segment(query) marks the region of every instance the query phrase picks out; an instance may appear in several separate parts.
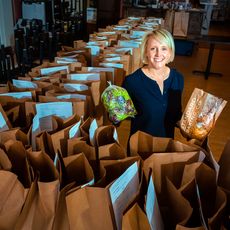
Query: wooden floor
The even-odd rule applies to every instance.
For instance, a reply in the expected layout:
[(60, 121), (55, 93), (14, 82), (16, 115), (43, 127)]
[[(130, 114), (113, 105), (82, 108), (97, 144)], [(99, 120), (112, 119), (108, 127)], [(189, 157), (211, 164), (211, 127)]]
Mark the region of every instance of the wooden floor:
[[(191, 72), (194, 70), (204, 70), (206, 66), (209, 48), (206, 45), (202, 46), (195, 45), (193, 53), (191, 56), (176, 56), (172, 67), (174, 67), (184, 75), (185, 85), (183, 96), (183, 107), (184, 109), (190, 96), (194, 88), (199, 88), (214, 95), (222, 98), (228, 102), (217, 121), (213, 130), (209, 137), (209, 143), (214, 156), (216, 160), (218, 160), (223, 150), (226, 141), (230, 139), (230, 46), (217, 46), (214, 51), (211, 68), (211, 72), (218, 72), (223, 74), (222, 77), (217, 77), (211, 76), (206, 80), (203, 75), (195, 75)], [(229, 23), (211, 23), (209, 33), (211, 35), (217, 35), (230, 36), (230, 28)], [(123, 121), (118, 129), (119, 140), (122, 145), (126, 146), (129, 133), (129, 128), (130, 124), (128, 120)], [(183, 141), (184, 139), (177, 130), (175, 139)]]

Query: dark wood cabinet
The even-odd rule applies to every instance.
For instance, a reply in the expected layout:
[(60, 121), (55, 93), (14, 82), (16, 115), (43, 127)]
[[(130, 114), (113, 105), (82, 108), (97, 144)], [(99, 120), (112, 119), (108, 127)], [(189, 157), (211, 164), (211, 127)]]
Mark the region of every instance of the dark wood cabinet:
[(97, 27), (99, 28), (103, 28), (107, 26), (108, 25), (112, 25), (117, 24), (117, 23), (122, 16), (121, 14), (122, 4), (122, 0), (106, 0), (108, 1), (102, 0), (98, 0), (97, 3)]
[(166, 10), (162, 8), (150, 8), (130, 7), (131, 6), (125, 7), (124, 5), (123, 10), (123, 14), (125, 18), (130, 16), (139, 17), (155, 17), (164, 18), (165, 16)]

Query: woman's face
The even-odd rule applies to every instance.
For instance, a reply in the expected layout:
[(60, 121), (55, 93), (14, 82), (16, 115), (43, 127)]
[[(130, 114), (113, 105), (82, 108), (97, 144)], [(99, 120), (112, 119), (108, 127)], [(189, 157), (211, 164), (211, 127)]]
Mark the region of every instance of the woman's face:
[(171, 50), (166, 44), (162, 43), (159, 42), (159, 41), (152, 37), (150, 37), (147, 43), (146, 50), (146, 54), (148, 62), (148, 67), (151, 68), (159, 69), (163, 67), (168, 63), (171, 56)]

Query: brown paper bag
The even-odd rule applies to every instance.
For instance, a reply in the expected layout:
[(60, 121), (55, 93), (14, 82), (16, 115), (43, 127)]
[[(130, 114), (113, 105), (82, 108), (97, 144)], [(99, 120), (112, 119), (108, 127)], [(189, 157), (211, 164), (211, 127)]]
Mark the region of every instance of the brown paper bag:
[(99, 125), (103, 125), (105, 118), (103, 117), (105, 114), (105, 110), (101, 101), (101, 94), (103, 91), (101, 90), (105, 88), (101, 87), (99, 82), (92, 82), (90, 87), (91, 93), (93, 99), (94, 105), (95, 106), (94, 111), (90, 111), (90, 114), (94, 114), (92, 115), (96, 118)]
[(59, 151), (61, 152), (63, 156), (67, 156), (67, 146), (68, 140), (70, 137), (70, 131), (73, 126), (74, 125), (71, 125), (61, 130), (54, 133), (50, 134), (50, 138), (52, 143), (54, 152), (57, 153), (57, 151)]
[(68, 152), (68, 156), (81, 153), (84, 153), (86, 157), (89, 161), (93, 161), (96, 160), (96, 154), (95, 147), (92, 146), (87, 143), (84, 138), (71, 138), (73, 139), (68, 139), (67, 143), (68, 147), (67, 146)]
[(173, 31), (174, 19), (175, 15), (175, 11), (170, 9), (168, 10), (167, 10), (165, 15), (164, 22), (164, 28), (170, 32), (171, 34)]
[(57, 85), (57, 84), (52, 87), (54, 88), (48, 91), (46, 91), (45, 96), (55, 96), (65, 94), (70, 94), (74, 93), (75, 94), (79, 94), (87, 96), (92, 96), (89, 88), (89, 85), (85, 84), (84, 85), (85, 87), (83, 88), (88, 88), (83, 90), (76, 89), (73, 87), (69, 87), (65, 84), (64, 83), (60, 83), (60, 84)]
[(23, 184), (25, 188), (29, 188), (32, 182), (33, 177), (30, 166), (28, 162), (26, 151), (25, 147), (23, 146), (22, 142), (18, 141), (9, 140), (4, 144), (6, 151), (6, 153), (8, 157), (11, 162), (12, 166), (12, 172), (16, 174), (18, 176), (18, 180)]
[(0, 148), (0, 170), (2, 170), (11, 171), (12, 165), (7, 155), (4, 150)]
[(25, 102), (25, 115), (27, 119), (28, 121), (29, 119), (30, 124), (32, 124), (32, 120), (36, 113), (36, 107), (35, 109), (36, 103), (37, 102), (33, 102), (29, 101), (31, 102)]
[(202, 143), (199, 141), (195, 139), (192, 139), (188, 141), (185, 141), (185, 143), (196, 148), (197, 148), (205, 154), (205, 159), (203, 161), (205, 164), (212, 168), (216, 171), (216, 179), (217, 179), (219, 171), (219, 165), (216, 160), (211, 150), (209, 143), (209, 137), (207, 137)]
[[(106, 187), (84, 187), (67, 195), (66, 200), (70, 226), (71, 229), (93, 229), (91, 228), (100, 229), (121, 229), (121, 225), (122, 215), (125, 210), (132, 201), (137, 196), (139, 188), (138, 171), (138, 163), (136, 162), (124, 171), (125, 172), (118, 178)], [(73, 208), (77, 206), (79, 208)], [(122, 191), (121, 193), (118, 191)]]
[(73, 187), (74, 183), (74, 182), (70, 184), (69, 184), (61, 190), (58, 199), (57, 206), (55, 215), (53, 225), (53, 230), (70, 230), (70, 227), (68, 219), (66, 203), (65, 196), (66, 198), (66, 193)]
[(141, 209), (137, 203), (134, 204), (132, 208), (131, 208), (123, 215), (122, 222), (122, 230), (150, 230), (151, 228), (149, 224), (148, 220), (145, 214), (142, 209)]
[(65, 181), (63, 179), (61, 187), (65, 187), (67, 185), (73, 183), (71, 182), (75, 182), (75, 187), (81, 186), (79, 187), (82, 187), (88, 185), (93, 185), (95, 181), (93, 171), (87, 159), (83, 153), (80, 154), (74, 155), (63, 158), (63, 162), (65, 167), (65, 169), (63, 169), (65, 172)]
[(108, 126), (102, 126), (97, 128), (96, 131), (95, 136), (96, 144), (97, 146), (101, 146), (109, 144), (114, 143), (117, 141), (118, 141), (118, 137), (117, 132), (115, 126), (111, 125), (106, 125)]
[[(166, 180), (168, 200), (168, 210), (164, 217), (164, 218), (168, 218), (168, 220), (165, 224), (172, 229), (175, 229), (175, 226), (178, 225), (185, 225), (191, 217), (193, 212), (193, 208), (191, 206), (189, 202), (174, 185), (168, 178)], [(170, 215), (166, 215), (169, 214), (170, 212)]]
[[(73, 116), (73, 112), (72, 108), (73, 104), (72, 102), (49, 102), (47, 103), (36, 103), (36, 105), (35, 105), (38, 110), (39, 107), (39, 111), (44, 111), (38, 114), (37, 113), (33, 120), (33, 126), (31, 138), (32, 140), (32, 146), (33, 150), (37, 150), (36, 141), (36, 136), (42, 132), (45, 131), (53, 132), (57, 129), (61, 119), (56, 118), (62, 116), (60, 111), (64, 109), (62, 108), (60, 109), (59, 105), (62, 106), (62, 105), (66, 105), (70, 106), (70, 110), (67, 116), (63, 115), (64, 117), (63, 119)], [(44, 115), (45, 107), (50, 107), (48, 106), (52, 106), (52, 109), (50, 110), (48, 115)]]
[(98, 156), (98, 153), (95, 147), (89, 144), (89, 142), (88, 138), (84, 138), (80, 137), (82, 138), (73, 138), (68, 140), (68, 156), (75, 155), (75, 154), (84, 153), (91, 166), (93, 169), (95, 176), (95, 180), (97, 181), (101, 177), (100, 174), (100, 168)]
[(48, 229), (52, 229), (55, 214), (57, 199), (58, 201), (59, 189), (60, 183), (58, 179), (58, 172), (55, 167), (53, 162), (47, 154), (40, 151), (38, 152), (27, 151), (27, 155), (34, 172), (37, 177), (32, 184), (29, 190), (29, 192), (22, 211), (18, 219), (15, 229)]
[[(26, 98), (21, 98), (19, 99), (12, 96), (0, 96), (0, 103), (5, 111), (9, 111), (8, 113), (10, 116), (11, 120), (10, 120), (13, 127), (26, 127), (26, 119), (25, 106), (25, 102), (27, 101), (31, 101), (34, 99), (30, 97), (29, 98), (25, 97)], [(19, 109), (19, 113), (18, 110), (18, 108)], [(18, 107), (19, 105), (19, 108)]]
[(53, 181), (49, 182), (38, 182), (36, 179), (32, 184), (29, 190), (23, 209), (16, 223), (15, 230), (30, 229), (38, 230), (43, 229), (52, 230), (56, 207), (56, 203), (58, 198), (59, 182), (58, 180)]
[(12, 126), (8, 118), (8, 117), (2, 107), (0, 103), (0, 121), (1, 119), (0, 132), (1, 132), (5, 130), (9, 130)]
[[(32, 100), (35, 100), (36, 99), (36, 95), (37, 93), (41, 93), (41, 89), (39, 88), (27, 88), (29, 87), (25, 88), (27, 87), (23, 88), (19, 88), (14, 85), (12, 85), (14, 84), (8, 81), (7, 83), (9, 88), (9, 92), (16, 92), (20, 93), (21, 92), (27, 92), (27, 91), (31, 92), (32, 96)], [(26, 100), (27, 102), (28, 100), (28, 98), (18, 98), (11, 95), (11, 98), (12, 96), (15, 100), (20, 102), (21, 100), (21, 102)]]
[(45, 61), (42, 65), (34, 67), (32, 70), (32, 72), (36, 72), (40, 74), (41, 75), (49, 75), (55, 73), (69, 73), (70, 69), (70, 66), (68, 65), (63, 65), (55, 63), (46, 62)]
[[(112, 68), (100, 67), (82, 67), (82, 72), (94, 72), (98, 73), (96, 72), (102, 73), (104, 74), (105, 72), (105, 79), (103, 79), (102, 83), (102, 87), (106, 88), (106, 82), (108, 81), (112, 81), (114, 77), (116, 71)], [(103, 92), (102, 90), (101, 92)]]
[(15, 128), (1, 132), (0, 133), (0, 143), (3, 144), (9, 140), (13, 140), (15, 141), (17, 140), (22, 142), (24, 146), (28, 145), (28, 139), (26, 134), (18, 128)]
[(199, 147), (181, 143), (181, 142), (168, 138), (154, 137), (146, 133), (141, 131), (137, 131), (136, 133), (131, 136), (129, 144), (130, 146), (130, 154), (133, 155), (138, 155), (144, 160), (154, 153), (173, 152), (187, 152), (198, 151)]
[(122, 159), (126, 157), (126, 153), (124, 147), (120, 145), (117, 143), (111, 143), (113, 144), (109, 144), (101, 146), (98, 147), (98, 156), (100, 160), (113, 160)]
[[(152, 171), (156, 192), (159, 197), (160, 201), (163, 202), (165, 197), (165, 190), (166, 192), (165, 183), (166, 177), (167, 175), (174, 180), (172, 181), (178, 181), (178, 179), (180, 183), (180, 178), (182, 177), (183, 169), (186, 164), (196, 162), (198, 161), (200, 156), (200, 152), (180, 152), (162, 153), (152, 154), (149, 158), (144, 161), (143, 170), (145, 176), (148, 180), (149, 174)], [(169, 166), (173, 163), (177, 163), (177, 168), (175, 167), (171, 167)], [(204, 156), (200, 158), (204, 158)]]
[(149, 180), (148, 185), (146, 196), (145, 210), (148, 221), (152, 229), (164, 230), (165, 228), (165, 224), (163, 223), (162, 216), (159, 205), (158, 197), (156, 193), (154, 183), (152, 175)]
[(6, 93), (10, 90), (9, 89), (7, 84), (0, 84), (0, 93)]
[(132, 72), (133, 72), (142, 66), (143, 63), (140, 62), (140, 48), (133, 48), (132, 61)]
[[(20, 110), (20, 105), (16, 105), (18, 106), (14, 106), (14, 107), (7, 110), (6, 113), (7, 117), (8, 117), (12, 124), (15, 124), (19, 116)], [(11, 126), (12, 128), (12, 125)]]
[(92, 117), (88, 117), (85, 121), (84, 120), (80, 127), (81, 135), (83, 137), (89, 137), (89, 132), (90, 126), (93, 120), (93, 119)]
[(55, 154), (54, 149), (52, 143), (51, 137), (49, 133), (45, 131), (42, 132), (36, 136), (36, 149), (37, 151), (41, 151), (47, 153), (52, 160), (56, 159), (55, 158)]
[[(168, 213), (170, 213), (170, 218), (171, 224), (170, 228), (181, 230), (189, 230), (187, 229), (196, 230), (206, 230), (208, 229), (203, 226), (201, 226), (200, 217), (198, 209), (198, 203), (195, 207), (190, 205), (191, 200), (191, 198), (194, 203), (197, 200), (196, 193), (194, 190), (195, 186), (195, 179), (193, 179), (187, 184), (185, 186), (184, 190), (189, 193), (190, 200), (186, 199), (181, 193), (180, 191), (176, 189), (176, 188), (170, 180), (167, 180), (169, 199), (169, 208)], [(183, 207), (183, 212), (181, 208), (181, 207)]]
[[(118, 63), (123, 65), (123, 69), (125, 70), (126, 75), (129, 75), (131, 72), (131, 55), (123, 54), (119, 54), (111, 51), (110, 53), (108, 52), (104, 53), (99, 56), (97, 61), (99, 61), (94, 65), (96, 66), (100, 66), (100, 62), (105, 63), (109, 63), (113, 62), (114, 63)], [(96, 62), (96, 60), (94, 61)]]
[(170, 229), (174, 229), (176, 225), (176, 229), (220, 229), (221, 224), (223, 215), (224, 208), (226, 205), (226, 195), (219, 188), (215, 186), (215, 171), (202, 163), (193, 163), (195, 164), (185, 165), (185, 172), (187, 180), (183, 181), (181, 188), (177, 189), (171, 181), (167, 179), (168, 206), (168, 210), (166, 213), (165, 218), (167, 218)]
[[(216, 173), (213, 169), (202, 163), (198, 162), (197, 163), (186, 165), (183, 176), (180, 190), (182, 194), (190, 203), (194, 210), (193, 221), (190, 223), (199, 223), (205, 227), (205, 229), (220, 229), (221, 224), (223, 219), (223, 214), (226, 206), (227, 200), (226, 195), (216, 184)], [(188, 187), (187, 185), (192, 183), (190, 182), (194, 180), (193, 186)], [(195, 197), (191, 194), (196, 194), (196, 197)]]
[(14, 229), (15, 224), (20, 214), (24, 204), (27, 192), (27, 191), (23, 186), (18, 179), (16, 175), (10, 172), (2, 170), (0, 170), (0, 192), (1, 196), (0, 203), (0, 229)]
[(189, 12), (181, 11), (176, 11), (175, 14), (173, 28), (173, 35), (176, 36), (180, 36), (184, 37), (187, 36), (188, 27), (189, 19)]
[(32, 167), (35, 174), (39, 176), (39, 181), (42, 182), (52, 182), (58, 179), (58, 172), (54, 165), (54, 164), (51, 158), (45, 152), (39, 151), (31, 151), (27, 150), (27, 155), (29, 162)]
[(5, 95), (1, 95), (0, 98), (0, 102), (3, 108), (7, 105), (11, 104), (9, 103), (13, 104), (14, 103), (16, 105), (21, 105), (27, 101), (33, 101), (33, 96), (34, 96), (33, 92), (31, 92), (32, 96), (32, 98), (30, 97), (26, 97), (22, 98), (24, 97), (20, 98), (14, 97), (14, 95), (10, 94), (11, 93)]
[(99, 184), (98, 182), (97, 186), (107, 186), (123, 173), (124, 173), (124, 171), (134, 163), (137, 161), (140, 161), (141, 166), (142, 164), (140, 157), (136, 156), (133, 157), (127, 157), (123, 159), (113, 160), (100, 160), (100, 164), (105, 170), (105, 181), (104, 179), (105, 184)]
[[(53, 156), (55, 155), (54, 150), (52, 144), (51, 138), (50, 137), (49, 132), (54, 132), (58, 130), (58, 122), (55, 116), (50, 115), (42, 118), (39, 118), (38, 127), (35, 127), (37, 128), (33, 130), (33, 125), (31, 128), (31, 145), (33, 150), (36, 151), (42, 150), (44, 148), (46, 151), (48, 148), (48, 155)], [(52, 157), (51, 157), (52, 159), (54, 158)]]
[(226, 144), (218, 162), (220, 167), (219, 170), (218, 181), (218, 185), (224, 188), (229, 191), (230, 191), (230, 169), (229, 171), (230, 159), (229, 155), (230, 153), (230, 140), (228, 140)]
[(102, 126), (97, 128), (95, 134), (96, 145), (98, 148), (98, 158), (100, 159), (104, 158), (105, 159), (120, 159), (125, 157), (126, 155), (125, 150), (119, 143), (117, 131), (114, 125), (106, 125), (106, 126)]
[[(55, 85), (55, 84), (59, 84), (62, 78), (66, 76), (66, 74), (58, 73), (55, 74), (55, 73), (48, 76), (44, 76), (42, 78), (39, 74), (39, 76), (36, 76), (36, 72), (34, 77), (33, 74), (35, 73), (29, 72), (32, 81), (36, 82), (38, 86), (38, 87), (42, 89), (42, 95), (45, 95), (46, 92), (53, 89)], [(38, 96), (40, 95), (39, 93)]]
[[(106, 76), (106, 72), (100, 71), (101, 72), (85, 71), (84, 72), (84, 68), (86, 70), (87, 68), (88, 67), (83, 67), (81, 71), (77, 71), (76, 74), (85, 74), (86, 76), (89, 75), (98, 75), (99, 73), (99, 78), (98, 80), (74, 80), (78, 78), (72, 77), (71, 78), (71, 74), (66, 77), (69, 79), (74, 79), (73, 81), (80, 83), (86, 82), (91, 83), (94, 81), (96, 81), (100, 80), (100, 92), (103, 92), (106, 87), (107, 83), (106, 83), (107, 81)], [(72, 74), (75, 75), (75, 74), (76, 73)], [(85, 78), (87, 79), (87, 77)]]
[(87, 98), (86, 100), (81, 100), (76, 98), (60, 99), (56, 98), (58, 97), (50, 96), (39, 96), (39, 102), (43, 103), (48, 102), (63, 101), (72, 102), (73, 106), (73, 112), (80, 117), (82, 116), (85, 117), (88, 115), (89, 115), (89, 110), (90, 106), (89, 106)]
[(226, 193), (227, 197), (227, 202), (228, 202), (226, 210), (226, 215), (228, 215), (228, 218), (226, 218), (228, 221), (228, 225), (230, 220), (229, 218), (230, 214), (230, 179), (229, 162), (230, 142), (229, 140), (228, 140), (220, 157), (219, 162), (218, 162), (220, 167), (219, 170), (218, 180), (218, 184), (223, 190)]
[(66, 203), (67, 207), (68, 219), (70, 225), (70, 229), (80, 229), (78, 230), (86, 229), (90, 230), (91, 228), (105, 230), (110, 229), (114, 229), (114, 225), (111, 217), (109, 200), (107, 190), (100, 188), (86, 187), (77, 190), (71, 193), (66, 196)]

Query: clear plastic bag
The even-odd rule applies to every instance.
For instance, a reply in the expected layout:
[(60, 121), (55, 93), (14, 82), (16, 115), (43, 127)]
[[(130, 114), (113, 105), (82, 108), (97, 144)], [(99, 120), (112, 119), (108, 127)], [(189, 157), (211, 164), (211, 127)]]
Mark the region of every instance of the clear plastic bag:
[(109, 119), (115, 124), (116, 124), (125, 119), (128, 117), (134, 117), (137, 113), (132, 101), (127, 91), (123, 88), (119, 86), (113, 85), (109, 81), (109, 86), (105, 89), (101, 96), (101, 100), (102, 100), (104, 106), (109, 114)]

